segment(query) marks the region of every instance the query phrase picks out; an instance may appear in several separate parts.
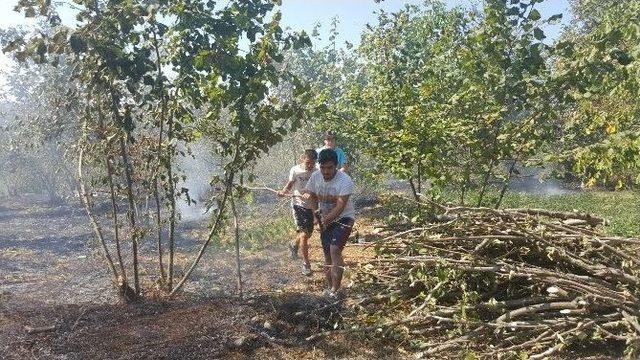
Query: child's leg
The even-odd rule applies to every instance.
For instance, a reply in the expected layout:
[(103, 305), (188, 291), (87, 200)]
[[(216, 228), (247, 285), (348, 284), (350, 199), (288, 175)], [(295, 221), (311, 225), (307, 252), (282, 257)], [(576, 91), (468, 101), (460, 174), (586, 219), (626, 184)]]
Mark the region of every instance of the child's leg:
[(296, 259), (298, 259), (298, 244), (297, 235), (296, 238), (289, 242), (289, 249), (291, 254), (291, 258), (295, 260)]
[(297, 237), (298, 245), (301, 249), (302, 257), (305, 265), (309, 266), (310, 264), (308, 254), (309, 246), (308, 241), (313, 231), (313, 213), (311, 209), (301, 208), (300, 210), (298, 226), (298, 235)]
[(300, 230), (298, 230), (297, 233), (295, 240), (295, 242), (293, 245), (297, 248), (295, 249), (299, 249), (302, 243), (302, 239), (304, 235), (304, 232)]
[(340, 288), (345, 264), (344, 262), (342, 253), (350, 234), (354, 223), (353, 219), (347, 218), (341, 218), (331, 229), (330, 244), (329, 251), (332, 263), (331, 280), (332, 278), (331, 285), (333, 290), (336, 291)]
[(326, 230), (320, 234), (324, 257), (324, 264), (323, 271), (325, 275), (326, 288), (329, 289), (332, 287), (332, 278), (331, 274), (332, 266), (332, 261), (330, 251), (330, 231)]
[(300, 244), (300, 238), (304, 221), (303, 213), (301, 207), (297, 205), (293, 205), (292, 210), (294, 223), (296, 227), (297, 232), (295, 238), (291, 240), (289, 245), (289, 249), (291, 253), (291, 259), (298, 259), (298, 252)]
[(336, 291), (340, 288), (344, 267), (344, 263), (342, 255), (342, 247), (335, 245), (331, 245), (330, 249), (331, 263), (331, 284), (332, 290)]
[(299, 234), (300, 248), (302, 253), (302, 257), (304, 262), (306, 265), (310, 265), (309, 256), (309, 245), (308, 241), (310, 237), (308, 233), (306, 232), (300, 232)]
[(324, 266), (324, 270), (326, 287), (328, 289), (332, 288), (332, 264), (331, 257), (330, 253), (326, 252), (324, 252), (324, 259), (325, 257)]

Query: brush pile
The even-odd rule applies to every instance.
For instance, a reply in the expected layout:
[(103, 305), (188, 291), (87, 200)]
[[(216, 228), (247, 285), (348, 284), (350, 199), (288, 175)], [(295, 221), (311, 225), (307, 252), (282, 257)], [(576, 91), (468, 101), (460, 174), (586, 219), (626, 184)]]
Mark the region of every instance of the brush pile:
[(443, 351), (457, 357), (472, 353), (479, 357), (497, 357), (538, 359), (557, 355), (568, 350), (600, 353), (608, 348), (634, 358), (640, 346), (640, 326), (637, 320), (640, 313), (639, 289), (640, 239), (605, 236), (601, 230), (604, 220), (587, 214), (529, 209), (510, 209), (500, 210), (465, 207), (444, 207), (439, 205), (443, 214), (438, 222), (394, 232), (377, 242), (377, 257), (361, 265), (354, 271), (356, 291), (362, 295), (356, 302), (357, 321), (346, 325), (346, 331), (362, 331), (398, 340), (404, 348), (427, 357), (442, 356)]

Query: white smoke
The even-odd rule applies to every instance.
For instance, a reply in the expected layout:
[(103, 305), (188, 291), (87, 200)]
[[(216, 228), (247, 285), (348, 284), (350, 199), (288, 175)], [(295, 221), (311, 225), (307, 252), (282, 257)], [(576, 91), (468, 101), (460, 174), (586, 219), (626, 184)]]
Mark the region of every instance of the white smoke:
[(512, 179), (509, 185), (509, 189), (512, 191), (525, 193), (535, 195), (549, 196), (562, 195), (573, 193), (576, 191), (565, 184), (558, 179), (551, 176), (550, 170), (540, 167), (525, 167), (519, 166), (518, 170), (520, 174)]
[(186, 178), (179, 181), (176, 185), (178, 191), (183, 188), (188, 189), (189, 198), (193, 201), (188, 201), (186, 196), (181, 196), (177, 201), (177, 208), (182, 219), (186, 221), (197, 221), (207, 217), (211, 210), (215, 208), (215, 204), (210, 204), (212, 192), (212, 188), (210, 184), (212, 176), (220, 170), (216, 159), (206, 141), (200, 140), (190, 145), (191, 152), (187, 153), (186, 149), (182, 147), (181, 151), (185, 152), (185, 156), (179, 158), (177, 166), (181, 174), (185, 174)]

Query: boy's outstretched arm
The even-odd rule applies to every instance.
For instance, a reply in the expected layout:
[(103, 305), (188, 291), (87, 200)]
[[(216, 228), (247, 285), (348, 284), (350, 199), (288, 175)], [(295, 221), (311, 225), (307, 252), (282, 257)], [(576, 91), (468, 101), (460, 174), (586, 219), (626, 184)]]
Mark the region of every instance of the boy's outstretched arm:
[(290, 191), (294, 184), (294, 181), (291, 180), (287, 182), (283, 188), (283, 189), (278, 191), (277, 194), (279, 197), (283, 197), (286, 196), (289, 191)]

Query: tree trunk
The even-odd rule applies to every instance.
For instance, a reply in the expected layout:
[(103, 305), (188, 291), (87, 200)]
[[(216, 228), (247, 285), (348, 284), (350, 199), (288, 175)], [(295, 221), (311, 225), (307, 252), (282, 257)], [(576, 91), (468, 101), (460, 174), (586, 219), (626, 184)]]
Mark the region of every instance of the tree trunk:
[(481, 207), (482, 203), (490, 177), (491, 177), (493, 169), (493, 160), (489, 163), (489, 167), (486, 172), (482, 181), (477, 203), (476, 207)]
[(136, 215), (135, 211), (136, 207), (133, 192), (132, 170), (129, 161), (125, 141), (126, 134), (122, 134), (119, 140), (120, 146), (120, 150), (123, 162), (125, 172), (127, 197), (129, 205), (127, 212), (132, 234), (131, 241), (132, 239), (132, 256), (134, 275), (134, 288), (137, 295), (140, 295), (138, 252), (138, 248), (139, 232), (136, 225)]
[(417, 190), (412, 176), (408, 179), (412, 192), (413, 196), (416, 201), (418, 201), (420, 200), (418, 195), (418, 191)]
[(159, 185), (156, 177), (155, 181), (153, 195), (154, 193), (154, 199), (156, 206), (155, 212), (156, 214), (157, 240), (158, 263), (161, 279), (163, 283), (168, 280), (164, 269), (163, 258), (162, 236), (162, 232), (161, 209), (160, 200), (158, 188)]
[(112, 272), (114, 277), (114, 282), (118, 280), (118, 274), (115, 265), (109, 252), (101, 228), (92, 211), (91, 201), (84, 185), (83, 172), (83, 149), (80, 147), (78, 159), (78, 185), (82, 201), (87, 214), (97, 237), (101, 245), (104, 257)]
[(126, 272), (124, 267), (124, 263), (121, 251), (121, 246), (119, 232), (118, 212), (117, 201), (115, 190), (113, 182), (113, 175), (114, 173), (112, 164), (111, 163), (113, 158), (109, 155), (107, 158), (107, 169), (108, 181), (110, 192), (111, 203), (112, 209), (112, 217), (114, 225), (114, 239), (116, 247), (116, 252), (120, 267), (120, 272), (123, 279), (126, 284), (127, 281)]
[(242, 280), (241, 268), (240, 253), (240, 240), (239, 225), (238, 216), (235, 204), (234, 196), (232, 191), (230, 199), (230, 204), (232, 212), (234, 219), (234, 224), (235, 246), (236, 268), (237, 284), (237, 290), (240, 297), (242, 297), (243, 293)]
[(495, 209), (498, 209), (500, 206), (509, 184), (513, 174), (514, 169), (516, 164), (516, 160), (514, 159), (511, 164), (508, 171), (508, 175), (506, 180), (504, 183), (502, 188), (498, 199), (495, 206)]
[(496, 127), (493, 138), (492, 143), (491, 151), (489, 155), (490, 163), (489, 161), (489, 166), (486, 172), (481, 185), (481, 189), (476, 207), (480, 207), (482, 205), (482, 201), (484, 197), (487, 186), (493, 171), (493, 169), (497, 162), (497, 153), (499, 142), (498, 138), (500, 134), (503, 121), (501, 118), (496, 125)]
[[(113, 163), (113, 158), (110, 152), (111, 146), (110, 141), (105, 144), (106, 148), (106, 159), (108, 184), (109, 186), (112, 211), (112, 217), (114, 225), (114, 239), (116, 247), (116, 253), (120, 269), (120, 274), (125, 285), (127, 284), (127, 278), (122, 255), (119, 228), (118, 216), (117, 197), (113, 181), (114, 174)], [(104, 124), (102, 108), (98, 104), (98, 118), (97, 120), (100, 133), (99, 135), (102, 140), (107, 138)]]
[[(154, 178), (154, 189), (153, 193), (156, 204), (156, 216), (157, 240), (158, 264), (161, 278), (163, 282), (167, 281), (167, 276), (165, 272), (163, 261), (162, 233), (161, 210), (159, 191), (159, 176), (161, 165), (161, 161), (163, 154), (162, 150), (163, 146), (164, 124), (166, 120), (167, 108), (167, 99), (165, 94), (162, 70), (162, 66), (160, 60), (159, 47), (156, 28), (153, 32), (153, 41), (156, 57), (157, 78), (158, 90), (161, 97), (161, 109), (159, 129), (157, 149), (156, 154), (157, 160)], [(171, 271), (173, 271), (173, 259), (170, 260)], [(167, 288), (171, 289), (170, 283)]]
[[(168, 180), (167, 178), (168, 184), (167, 194), (169, 198), (170, 207), (169, 226), (169, 243), (168, 286), (169, 290), (173, 287), (174, 269), (175, 237), (174, 239), (176, 214), (175, 191), (175, 186), (173, 176), (172, 166), (173, 146), (168, 146), (166, 157)], [(171, 142), (173, 134), (173, 115), (168, 118), (168, 130), (167, 134), (169, 143)]]
[(234, 173), (232, 171), (225, 180), (225, 191), (221, 202), (219, 203), (218, 212), (216, 219), (208, 235), (199, 252), (189, 268), (175, 287), (171, 291), (170, 295), (173, 295), (179, 291), (191, 274), (199, 262), (213, 237), (215, 235), (219, 232), (219, 228), (222, 223), (222, 219), (224, 215), (225, 206), (233, 186)]
[(470, 181), (470, 164), (468, 161), (465, 167), (463, 181), (461, 187), (460, 205), (464, 205), (465, 204), (465, 200), (466, 190), (468, 189)]
[(418, 161), (417, 168), (417, 191), (418, 193), (422, 193), (422, 170), (420, 161)]

